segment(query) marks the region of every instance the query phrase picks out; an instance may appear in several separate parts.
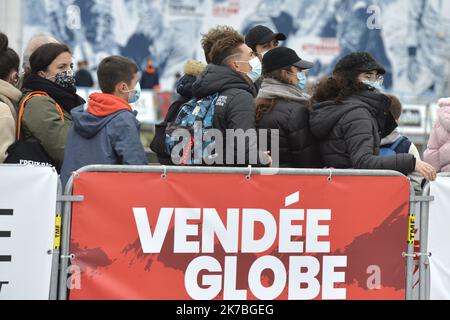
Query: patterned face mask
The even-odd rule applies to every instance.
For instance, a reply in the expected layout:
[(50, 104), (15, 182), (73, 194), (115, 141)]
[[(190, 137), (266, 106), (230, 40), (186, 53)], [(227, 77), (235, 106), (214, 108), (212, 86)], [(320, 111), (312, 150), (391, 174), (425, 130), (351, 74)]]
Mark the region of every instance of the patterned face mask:
[(74, 87), (76, 82), (74, 76), (73, 77), (73, 72), (72, 70), (68, 70), (68, 71), (61, 72), (56, 75), (55, 78), (55, 83), (64, 88), (69, 88)]

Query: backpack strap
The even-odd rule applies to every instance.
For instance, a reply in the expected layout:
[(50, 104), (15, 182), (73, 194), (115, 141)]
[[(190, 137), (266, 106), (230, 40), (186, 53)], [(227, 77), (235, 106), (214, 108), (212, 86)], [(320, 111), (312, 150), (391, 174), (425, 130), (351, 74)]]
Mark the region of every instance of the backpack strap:
[(391, 145), (390, 149), (394, 151), (398, 148), (400, 144), (404, 142), (407, 138), (403, 136), (401, 136), (401, 137), (396, 140), (398, 141), (396, 141)]
[[(19, 141), (21, 136), (22, 119), (23, 119), (24, 112), (26, 105), (30, 99), (31, 100), (34, 97), (40, 96), (44, 96), (49, 97), (49, 96), (46, 92), (40, 91), (35, 91), (37, 92), (32, 92), (27, 95), (26, 96), (23, 100), (19, 108), (18, 114), (17, 133), (17, 141)], [(55, 101), (56, 105), (56, 107), (61, 117), (62, 122), (64, 122), (64, 115), (62, 109), (59, 104)]]

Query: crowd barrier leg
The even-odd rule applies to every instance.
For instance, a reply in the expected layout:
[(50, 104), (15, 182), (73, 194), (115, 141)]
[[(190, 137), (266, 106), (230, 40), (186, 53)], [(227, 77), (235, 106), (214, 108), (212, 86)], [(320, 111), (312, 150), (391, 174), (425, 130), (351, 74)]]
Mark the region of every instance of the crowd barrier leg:
[(428, 231), (429, 213), (430, 201), (434, 201), (434, 197), (430, 197), (430, 185), (431, 184), (427, 183), (423, 191), (421, 202), (421, 210), (420, 239), (419, 268), (420, 276), (419, 294), (420, 300), (429, 300), (430, 296), (429, 290), (430, 285), (429, 274), (429, 263), (428, 240)]
[(80, 202), (84, 200), (84, 196), (72, 196), (73, 184), (73, 175), (69, 181), (65, 189), (64, 195), (61, 200), (63, 204), (64, 203), (62, 215), (61, 249), (60, 262), (61, 269), (59, 275), (58, 300), (67, 300), (68, 298), (69, 283), (68, 283), (71, 272), (69, 268), (69, 261), (73, 258), (70, 253), (70, 234), (71, 226), (72, 204), (74, 202)]
[(414, 258), (415, 258), (414, 249), (414, 237), (411, 228), (411, 222), (415, 220), (416, 215), (417, 217), (417, 202), (413, 200), (415, 196), (415, 192), (413, 187), (411, 187), (410, 198), (410, 210), (409, 223), (408, 238), (408, 242), (407, 253), (405, 254), (406, 258), (406, 300), (414, 300), (414, 267), (415, 263)]
[(58, 180), (57, 197), (56, 207), (55, 226), (55, 235), (53, 252), (52, 265), (52, 270), (50, 286), (50, 291), (49, 300), (57, 300), (58, 296), (58, 287), (59, 275), (60, 267), (59, 269), (60, 249), (61, 221), (62, 205), (61, 201), (62, 197), (62, 184), (59, 178)]

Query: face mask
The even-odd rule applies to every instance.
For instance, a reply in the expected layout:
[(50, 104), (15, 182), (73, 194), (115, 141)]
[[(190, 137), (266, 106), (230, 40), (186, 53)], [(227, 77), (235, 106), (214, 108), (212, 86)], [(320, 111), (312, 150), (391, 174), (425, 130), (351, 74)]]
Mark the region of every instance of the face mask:
[(73, 74), (72, 70), (68, 70), (68, 71), (61, 72), (57, 74), (54, 78), (55, 78), (55, 83), (60, 86), (64, 88), (69, 88), (74, 87), (76, 82), (74, 77)]
[(364, 80), (363, 83), (377, 90), (378, 91), (383, 91), (383, 81), (377, 80), (378, 81), (374, 81)]
[(130, 93), (129, 94), (128, 103), (133, 104), (137, 102), (140, 98), (141, 92), (141, 87), (139, 81), (136, 85), (135, 89), (126, 92)]
[(306, 87), (307, 80), (306, 76), (304, 72), (300, 72), (296, 74), (299, 81), (298, 84), (299, 89), (304, 90)]
[(262, 73), (262, 65), (260, 59), (257, 57), (254, 58), (248, 62), (250, 65), (252, 69), (247, 75), (253, 82), (255, 82), (261, 77)]

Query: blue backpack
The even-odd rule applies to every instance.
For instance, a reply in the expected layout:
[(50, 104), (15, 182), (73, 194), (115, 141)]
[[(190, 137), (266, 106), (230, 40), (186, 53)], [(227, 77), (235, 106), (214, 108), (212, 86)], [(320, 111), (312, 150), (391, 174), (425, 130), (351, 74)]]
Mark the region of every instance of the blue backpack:
[(400, 137), (392, 144), (388, 147), (384, 147), (380, 149), (380, 156), (383, 157), (393, 156), (397, 154), (396, 148), (397, 149), (407, 138), (405, 137)]
[(166, 137), (165, 142), (166, 152), (171, 155), (175, 147), (183, 142), (183, 138), (175, 136), (176, 131), (182, 129), (190, 133), (190, 141), (184, 143), (182, 151), (178, 154), (180, 157), (180, 163), (177, 165), (199, 165), (203, 164), (203, 159), (207, 147), (214, 141), (203, 141), (203, 137), (208, 130), (213, 128), (214, 115), (215, 111), (215, 105), (218, 98), (219, 94), (215, 94), (201, 99), (194, 99), (184, 104), (181, 108), (175, 121), (167, 125), (166, 132)]

